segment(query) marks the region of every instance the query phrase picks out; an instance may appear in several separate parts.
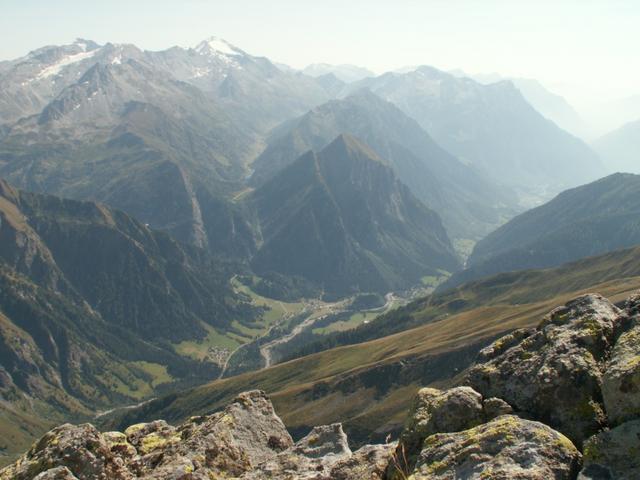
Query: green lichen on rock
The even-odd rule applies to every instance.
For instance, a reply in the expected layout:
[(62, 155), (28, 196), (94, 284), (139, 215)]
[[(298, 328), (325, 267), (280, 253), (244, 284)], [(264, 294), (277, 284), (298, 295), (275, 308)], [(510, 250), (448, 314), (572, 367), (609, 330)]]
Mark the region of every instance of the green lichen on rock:
[(510, 479), (514, 478), (541, 479), (551, 478), (558, 479), (567, 479), (575, 478), (581, 455), (569, 439), (545, 425), (510, 415), (506, 415), (466, 431), (451, 433), (439, 433), (425, 440), (414, 471), (410, 478), (415, 480), (464, 479)]
[(139, 450), (142, 454), (146, 454), (151, 452), (155, 450), (164, 449), (168, 447), (166, 446), (173, 445), (179, 443), (181, 439), (180, 435), (175, 434), (168, 436), (163, 435), (155, 432), (142, 438), (141, 443)]
[(99, 478), (107, 478), (115, 480), (129, 480), (133, 477), (111, 451), (110, 447), (101, 434), (92, 425), (86, 424), (77, 426), (65, 424), (47, 433), (19, 460), (14, 464), (0, 471), (0, 480), (30, 480), (42, 473), (44, 478), (57, 478), (51, 475), (67, 475), (66, 470), (57, 467), (65, 467), (79, 480), (87, 480)]
[(599, 480), (603, 479), (632, 480), (637, 479), (640, 471), (640, 420), (634, 420), (622, 424), (613, 429), (603, 431), (587, 440), (584, 446), (584, 463), (583, 468), (578, 478), (582, 480)]
[(515, 410), (545, 423), (561, 431), (579, 445), (587, 438), (607, 424), (601, 403), (601, 386), (602, 366), (615, 340), (615, 330), (622, 312), (603, 297), (592, 294), (579, 297), (553, 311), (545, 317), (535, 331), (519, 334), (520, 342), (513, 343), (513, 334), (509, 336), (508, 349), (494, 347), (496, 343), (479, 353), (479, 363), (470, 369), (465, 381), (484, 396), (504, 398)]
[(401, 464), (390, 466), (389, 475), (393, 478), (401, 478), (399, 469), (406, 472), (411, 471), (417, 459), (425, 439), (436, 432), (451, 432), (464, 430), (482, 423), (486, 419), (481, 395), (469, 387), (459, 387), (445, 391), (431, 388), (422, 388), (415, 397), (403, 430), (400, 436), (399, 443), (396, 453), (397, 462)]
[(630, 329), (621, 335), (615, 345), (603, 376), (602, 391), (605, 408), (612, 425), (617, 425), (628, 420), (640, 417), (640, 320), (636, 317)]

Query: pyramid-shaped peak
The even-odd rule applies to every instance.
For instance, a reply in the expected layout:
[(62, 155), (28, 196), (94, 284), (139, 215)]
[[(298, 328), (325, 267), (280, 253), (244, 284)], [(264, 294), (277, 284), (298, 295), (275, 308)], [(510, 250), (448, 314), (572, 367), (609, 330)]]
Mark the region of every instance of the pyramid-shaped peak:
[(379, 157), (370, 147), (360, 140), (353, 136), (345, 133), (342, 133), (335, 138), (329, 145), (322, 150), (321, 154), (329, 156), (346, 156), (352, 158), (364, 158), (384, 164), (387, 163)]

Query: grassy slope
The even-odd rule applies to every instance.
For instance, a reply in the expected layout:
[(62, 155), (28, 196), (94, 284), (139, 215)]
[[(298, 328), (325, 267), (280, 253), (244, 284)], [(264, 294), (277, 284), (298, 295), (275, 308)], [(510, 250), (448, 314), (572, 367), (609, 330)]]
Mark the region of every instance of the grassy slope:
[(165, 418), (173, 422), (195, 414), (215, 411), (241, 391), (256, 388), (264, 389), (272, 396), (277, 410), (289, 428), (296, 432), (316, 424), (343, 421), (356, 439), (367, 440), (399, 427), (414, 391), (425, 384), (444, 385), (469, 364), (479, 348), (493, 339), (513, 329), (534, 326), (549, 310), (584, 292), (597, 291), (617, 302), (640, 288), (640, 247), (582, 261), (556, 269), (501, 275), (461, 287), (446, 294), (430, 297), (412, 304), (412, 315), (428, 323), (417, 328), (361, 344), (342, 347), (277, 365), (268, 369), (218, 381), (155, 401), (114, 421), (127, 424), (140, 419)]

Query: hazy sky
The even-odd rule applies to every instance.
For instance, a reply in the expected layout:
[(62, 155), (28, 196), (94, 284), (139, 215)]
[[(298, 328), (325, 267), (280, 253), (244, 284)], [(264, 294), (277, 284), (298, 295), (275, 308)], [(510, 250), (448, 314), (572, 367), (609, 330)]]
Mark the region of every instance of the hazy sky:
[(371, 0), (234, 0), (228, 1), (206, 0), (114, 0), (99, 2), (88, 0), (0, 0), (0, 59), (15, 58), (45, 44), (69, 43), (78, 36), (100, 42), (133, 43), (144, 49), (163, 49), (173, 45), (192, 46), (210, 35), (220, 36), (250, 53), (298, 67), (314, 62), (355, 63), (380, 72), (408, 65), (429, 64), (442, 69), (460, 68), (468, 72), (489, 73), (536, 78), (575, 102), (640, 94), (640, 0), (538, 0), (534, 1), (502, 0), (399, 0), (393, 1)]

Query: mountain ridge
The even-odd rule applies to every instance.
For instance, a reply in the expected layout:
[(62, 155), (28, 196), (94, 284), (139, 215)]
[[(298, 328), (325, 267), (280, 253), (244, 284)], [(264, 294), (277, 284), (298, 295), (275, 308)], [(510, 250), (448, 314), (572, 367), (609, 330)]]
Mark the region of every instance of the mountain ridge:
[(640, 119), (626, 124), (610, 132), (599, 138), (593, 143), (593, 147), (598, 151), (604, 160), (608, 169), (618, 171), (633, 173), (640, 173), (640, 169), (638, 166), (638, 148), (640, 144), (638, 140), (640, 133)]
[(570, 261), (640, 244), (640, 226), (637, 217), (640, 207), (639, 202), (640, 176), (631, 174), (614, 174), (595, 182), (563, 192), (548, 203), (519, 215), (479, 242), (470, 256), (467, 269), (455, 275), (439, 288), (444, 289), (466, 281), (501, 272), (521, 269), (553, 267)]

